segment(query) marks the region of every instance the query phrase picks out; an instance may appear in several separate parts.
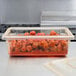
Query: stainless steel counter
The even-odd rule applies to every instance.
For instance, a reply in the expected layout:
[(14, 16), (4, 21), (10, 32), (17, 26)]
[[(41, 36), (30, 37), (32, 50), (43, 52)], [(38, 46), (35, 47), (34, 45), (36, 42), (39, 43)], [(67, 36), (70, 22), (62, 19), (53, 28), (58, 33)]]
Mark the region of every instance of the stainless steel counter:
[[(56, 76), (56, 75), (45, 67), (44, 68), (44, 64), (53, 60), (62, 59), (67, 57), (60, 58), (56, 57), (58, 58), (50, 57), (11, 57), (9, 56), (7, 50), (8, 52), (7, 47), (7, 46), (5, 42), (0, 42), (0, 76)], [(76, 55), (76, 42), (71, 42), (69, 46), (69, 54), (67, 56), (68, 58), (73, 57), (75, 57)]]

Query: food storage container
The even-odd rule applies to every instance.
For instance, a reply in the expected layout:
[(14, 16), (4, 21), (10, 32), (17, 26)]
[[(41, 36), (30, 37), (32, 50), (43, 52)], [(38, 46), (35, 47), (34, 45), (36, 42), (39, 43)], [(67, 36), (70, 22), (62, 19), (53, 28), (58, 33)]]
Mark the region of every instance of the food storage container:
[(69, 47), (68, 45), (70, 40), (74, 39), (74, 37), (68, 28), (64, 27), (11, 27), (10, 29), (9, 27), (2, 37), (5, 41), (6, 39), (6, 41), (8, 45), (8, 52), (10, 56), (66, 56), (68, 52), (68, 47)]

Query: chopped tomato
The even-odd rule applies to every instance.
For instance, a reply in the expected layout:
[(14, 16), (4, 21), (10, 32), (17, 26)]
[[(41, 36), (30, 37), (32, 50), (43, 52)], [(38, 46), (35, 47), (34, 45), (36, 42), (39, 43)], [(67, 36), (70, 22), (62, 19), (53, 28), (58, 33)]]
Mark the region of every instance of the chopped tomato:
[(39, 45), (43, 48), (46, 49), (44, 48), (48, 48), (48, 44), (46, 40), (42, 40), (42, 42), (41, 40)]
[(37, 33), (35, 31), (31, 31), (30, 34), (31, 35), (35, 35)]
[(33, 43), (32, 47), (35, 48), (37, 48), (39, 44), (37, 43), (39, 42), (33, 42)]
[[(62, 50), (63, 52), (68, 50), (68, 41), (66, 40), (59, 40), (49, 39), (45, 39), (39, 38), (41, 39), (31, 39), (17, 40), (11, 40), (9, 41), (10, 45), (10, 49), (13, 53), (13, 51), (23, 53), (21, 52), (25, 53), (24, 52), (26, 53), (28, 51), (29, 52), (33, 51), (33, 52), (37, 51), (35, 52), (48, 52), (46, 53), (53, 52), (59, 52), (59, 54)], [(36, 35), (37, 36), (52, 36), (50, 35), (54, 36), (52, 35), (59, 36), (59, 34), (52, 30), (50, 33), (51, 34), (46, 34), (42, 32), (43, 33), (37, 33), (37, 35), (35, 31), (31, 31), (30, 33), (26, 32), (25, 31), (24, 36)], [(20, 34), (18, 34), (18, 36), (23, 36)]]
[(12, 52), (15, 51), (15, 47), (11, 46), (10, 45), (10, 49)]
[(52, 30), (50, 33), (50, 35), (56, 35), (57, 33), (56, 32)]
[(15, 47), (16, 45), (16, 40), (11, 40), (11, 46)]
[(32, 46), (30, 45), (29, 45), (26, 47), (28, 52), (30, 52), (32, 50)]
[(26, 46), (24, 44), (21, 49), (22, 52), (25, 52), (26, 50)]
[(27, 44), (30, 45), (28, 44), (33, 44), (33, 39), (27, 39)]
[(64, 46), (63, 49), (63, 51), (67, 51), (68, 50), (68, 46)]
[(49, 45), (50, 46), (52, 47), (55, 46), (55, 41), (54, 40), (50, 40)]
[(15, 48), (15, 52), (20, 52), (20, 49), (16, 47)]
[(55, 45), (58, 45), (59, 44), (59, 40), (55, 40)]
[(25, 31), (24, 36), (29, 36), (29, 34), (30, 33), (26, 32)]
[(48, 43), (46, 41), (45, 44), (43, 46), (44, 50), (46, 48), (48, 48)]
[(62, 47), (60, 43), (57, 48), (58, 48), (58, 52), (62, 51)]
[(49, 44), (50, 40), (50, 39), (46, 39), (46, 40)]
[(46, 34), (44, 33), (37, 33), (38, 36), (44, 36)]
[(67, 41), (65, 40), (61, 40), (61, 44), (62, 46), (66, 46), (67, 45)]
[(26, 40), (22, 40), (22, 43), (27, 44), (27, 40), (25, 39)]
[(57, 50), (57, 46), (53, 46), (55, 47), (51, 47), (50, 50), (52, 52), (57, 52), (58, 48)]

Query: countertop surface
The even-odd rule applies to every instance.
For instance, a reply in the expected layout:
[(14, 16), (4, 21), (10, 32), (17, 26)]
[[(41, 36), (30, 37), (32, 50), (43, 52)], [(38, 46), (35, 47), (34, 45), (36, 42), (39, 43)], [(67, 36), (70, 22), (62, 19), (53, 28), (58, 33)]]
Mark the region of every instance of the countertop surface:
[(8, 51), (7, 46), (5, 42), (0, 42), (0, 76), (56, 76), (56, 74), (51, 71), (44, 66), (44, 64), (53, 60), (61, 59), (66, 58), (76, 57), (76, 42), (71, 42), (69, 45), (69, 52), (67, 56), (65, 57), (60, 57), (62, 58), (56, 57), (11, 57), (8, 55)]

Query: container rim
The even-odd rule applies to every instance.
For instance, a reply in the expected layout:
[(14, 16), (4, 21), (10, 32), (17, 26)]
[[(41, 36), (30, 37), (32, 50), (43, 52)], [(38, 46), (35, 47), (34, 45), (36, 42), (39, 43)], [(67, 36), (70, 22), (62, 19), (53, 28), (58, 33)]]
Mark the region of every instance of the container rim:
[[(27, 38), (36, 39), (34, 38), (38, 39), (36, 38), (45, 39), (59, 39), (60, 40), (61, 39), (70, 40), (74, 39), (74, 36), (67, 27), (10, 27), (10, 29), (9, 27), (3, 35), (2, 38), (3, 40), (7, 40), (20, 39), (29, 39)], [(9, 34), (11, 30), (60, 30), (58, 29), (62, 30), (66, 30), (65, 31), (67, 34), (67, 36), (10, 36)]]

